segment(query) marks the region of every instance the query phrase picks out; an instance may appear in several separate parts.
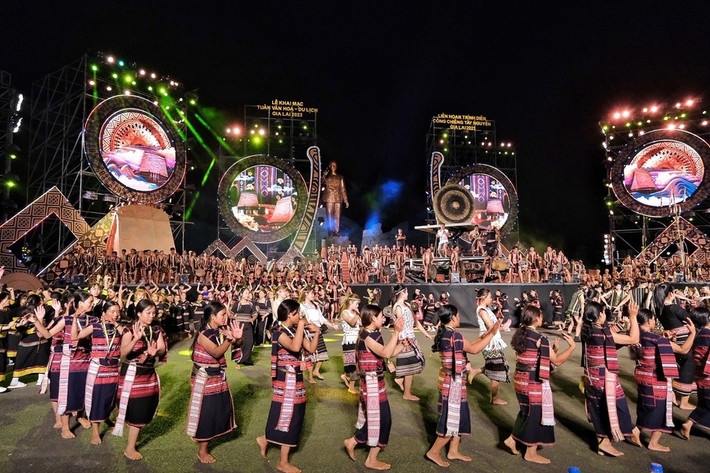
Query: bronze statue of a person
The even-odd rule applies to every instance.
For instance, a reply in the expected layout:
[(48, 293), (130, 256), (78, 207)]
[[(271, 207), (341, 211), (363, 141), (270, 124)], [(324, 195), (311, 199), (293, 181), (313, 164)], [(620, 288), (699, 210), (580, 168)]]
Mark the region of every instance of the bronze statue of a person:
[(350, 207), (345, 186), (343, 176), (337, 173), (337, 164), (334, 160), (329, 163), (329, 168), (323, 179), (324, 187), (323, 196), (326, 212), (326, 227), (330, 235), (339, 235), (341, 208), (341, 204), (345, 204), (346, 208)]

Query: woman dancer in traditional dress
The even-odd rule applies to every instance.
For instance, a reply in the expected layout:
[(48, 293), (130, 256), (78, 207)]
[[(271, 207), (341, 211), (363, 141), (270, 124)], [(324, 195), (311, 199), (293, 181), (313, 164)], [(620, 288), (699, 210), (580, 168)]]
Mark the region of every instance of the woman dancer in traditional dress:
[(42, 306), (42, 297), (37, 294), (30, 294), (25, 300), (25, 305), (19, 308), (19, 317), (15, 326), (19, 335), (19, 340), (12, 381), (9, 387), (25, 385), (19, 380), (29, 375), (38, 374), (37, 385), (42, 384), (51, 351), (51, 347), (48, 340), (40, 336), (31, 320), (35, 313), (35, 309)]
[(628, 305), (630, 328), (628, 334), (621, 333), (611, 329), (606, 322), (606, 314), (601, 304), (597, 302), (587, 302), (583, 317), (582, 340), (583, 344), (582, 365), (585, 369), (584, 386), (586, 409), (588, 416), (594, 427), (597, 437), (599, 455), (620, 456), (624, 454), (613, 446), (612, 441), (618, 441), (626, 438), (634, 445), (641, 446), (639, 429), (633, 426), (626, 398), (618, 377), (619, 367), (617, 353), (617, 345), (632, 345), (639, 342), (639, 330), (637, 318), (638, 304), (632, 301)]
[[(266, 458), (269, 442), (280, 446), (280, 457), (276, 468), (283, 473), (301, 473), (299, 469), (289, 462), (290, 448), (297, 447), (304, 422), (307, 396), (303, 381), (302, 365), (304, 357), (304, 349), (311, 352), (316, 350), (319, 328), (307, 322), (300, 314), (299, 303), (292, 299), (287, 299), (282, 302), (277, 311), (278, 324), (272, 332), (272, 346), (271, 369), (273, 396), (264, 436), (260, 436), (256, 440), (260, 448), (261, 457)], [(306, 326), (315, 336), (309, 340), (305, 335)]]
[(118, 391), (119, 395), (118, 415), (112, 435), (122, 436), (124, 424), (129, 425), (127, 446), (123, 455), (132, 460), (139, 460), (144, 457), (136, 450), (136, 444), (141, 428), (147, 425), (154, 417), (157, 411), (160, 394), (159, 379), (154, 366), (166, 353), (166, 344), (163, 331), (159, 326), (153, 324), (156, 312), (156, 305), (150, 299), (143, 299), (136, 304), (137, 320), (130, 329), (124, 331), (121, 341), (121, 355), (126, 361), (121, 365)]
[(341, 327), (343, 331), (343, 338), (342, 342), (344, 373), (341, 378), (351, 394), (357, 394), (355, 387), (355, 382), (358, 378), (356, 359), (356, 346), (361, 326), (359, 307), (360, 299), (358, 295), (354, 294), (350, 294), (342, 297), (343, 301), (340, 305), (340, 311)]
[(362, 374), (357, 426), (357, 430), (354, 436), (345, 440), (344, 445), (351, 460), (356, 461), (354, 449), (360, 444), (365, 444), (370, 448), (364, 465), (368, 468), (378, 470), (389, 470), (392, 465), (378, 460), (378, 454), (388, 443), (392, 420), (384, 376), (385, 360), (396, 355), (403, 347), (398, 338), (404, 327), (406, 321), (401, 317), (395, 322), (393, 335), (386, 345), (380, 331), (386, 319), (378, 306), (366, 305), (360, 314), (363, 327), (358, 338), (356, 354), (358, 367)]
[[(56, 413), (59, 417), (62, 437), (66, 439), (71, 439), (75, 437), (69, 426), (69, 418), (72, 413), (76, 414), (84, 410), (86, 380), (90, 362), (90, 344), (88, 340), (78, 340), (74, 343), (71, 336), (72, 326), (76, 323), (80, 330), (95, 323), (97, 319), (90, 314), (93, 304), (93, 297), (87, 293), (79, 292), (72, 296), (65, 313), (61, 313), (61, 305), (54, 303), (55, 317), (48, 329), (44, 325), (44, 313), (37, 313), (32, 320), (38, 333), (48, 339), (58, 337), (53, 343), (55, 347), (51, 362), (50, 375), (50, 398)], [(86, 428), (90, 428), (90, 422), (84, 416), (77, 416), (77, 420)]]
[(685, 354), (689, 352), (692, 347), (696, 332), (695, 327), (689, 319), (687, 322), (689, 334), (682, 347), (653, 331), (656, 327), (653, 313), (647, 309), (640, 309), (637, 316), (640, 333), (640, 346), (631, 347), (636, 359), (635, 377), (638, 387), (637, 416), (637, 426), (643, 430), (651, 432), (650, 439), (648, 446), (649, 450), (668, 452), (670, 448), (658, 443), (663, 433), (671, 433), (673, 428), (672, 396), (671, 381), (678, 376), (678, 367), (675, 360), (674, 353)]
[[(689, 333), (688, 329), (689, 313), (677, 303), (676, 294), (673, 287), (670, 283), (661, 283), (654, 288), (654, 298), (657, 316), (663, 330), (672, 331), (675, 336), (675, 343), (682, 345), (688, 337)], [(689, 397), (697, 389), (693, 380), (695, 372), (693, 357), (687, 354), (675, 354), (679, 370), (678, 377), (673, 380), (673, 390), (677, 399), (676, 403), (681, 410), (691, 410), (695, 407), (689, 403)]]
[(558, 366), (566, 362), (574, 350), (575, 344), (570, 334), (562, 332), (560, 334), (568, 344), (567, 350), (557, 354), (557, 341), (550, 345), (548, 338), (537, 331), (543, 325), (543, 315), (540, 308), (530, 305), (522, 309), (521, 324), (510, 342), (516, 353), (516, 371), (514, 377), (514, 384), (520, 408), (511, 435), (503, 442), (514, 454), (518, 454), (516, 441), (526, 446), (524, 458), (526, 461), (543, 464), (549, 464), (550, 460), (538, 454), (537, 449), (541, 446), (550, 446), (555, 443), (554, 428), (554, 415), (552, 393), (549, 382), (551, 364)]
[(419, 401), (419, 397), (413, 395), (411, 389), (414, 375), (422, 372), (425, 364), (425, 358), (416, 340), (414, 330), (415, 326), (429, 339), (434, 338), (424, 328), (420, 322), (414, 318), (409, 305), (407, 302), (408, 289), (398, 283), (393, 290), (393, 300), (394, 298), (393, 311), (396, 320), (404, 319), (404, 325), (399, 335), (400, 340), (404, 346), (397, 356), (396, 363), (396, 376), (395, 381), (399, 387), (403, 390), (403, 399), (410, 401)]
[(232, 348), (232, 360), (238, 364), (248, 366), (254, 364), (251, 358), (254, 346), (254, 326), (258, 313), (257, 309), (252, 301), (253, 297), (252, 291), (249, 287), (245, 287), (240, 291), (238, 302), (232, 306), (231, 311), (232, 315), (243, 327), (243, 340), (241, 346)]
[(241, 342), (242, 334), (242, 325), (234, 320), (230, 322), (226, 308), (221, 302), (211, 301), (207, 306), (204, 313), (204, 325), (193, 343), (191, 383), (192, 391), (189, 407), (187, 433), (199, 444), (198, 459), (203, 463), (214, 463), (215, 459), (208, 451), (209, 441), (217, 437), (231, 432), (236, 426), (234, 418), (234, 407), (226, 376), (227, 364), (225, 354), (233, 345)]
[(91, 338), (91, 360), (87, 377), (85, 395), (85, 409), (92, 426), (92, 445), (99, 445), (102, 441), (99, 430), (100, 424), (108, 419), (115, 406), (116, 396), (118, 385), (122, 335), (125, 329), (117, 323), (120, 313), (120, 307), (116, 301), (109, 301), (104, 304), (101, 320), (79, 330), (79, 323), (72, 324), (72, 340)]
[(306, 318), (308, 323), (319, 328), (321, 336), (318, 337), (317, 351), (315, 353), (315, 359), (313, 364), (307, 364), (308, 382), (312, 384), (316, 382), (314, 377), (323, 380), (324, 378), (320, 372), (323, 362), (328, 361), (329, 357), (324, 339), (322, 335), (325, 330), (321, 327), (325, 325), (337, 331), (337, 326), (328, 321), (323, 315), (319, 305), (315, 301), (316, 294), (314, 286), (309, 285), (304, 288), (299, 297), (300, 309)]
[(441, 450), (449, 443), (447, 459), (471, 462), (471, 457), (462, 454), (459, 450), (461, 435), (471, 435), (470, 411), (467, 400), (466, 375), (468, 364), (466, 353), (476, 354), (482, 351), (497, 332), (501, 321), (496, 321), (492, 328), (474, 341), (467, 341), (457, 329), (460, 325), (460, 315), (457, 308), (450, 304), (446, 304), (437, 309), (437, 316), (441, 324), (434, 339), (432, 350), (440, 353), (441, 367), (439, 373), (439, 420), (436, 431), (437, 437), (434, 443), (426, 454), (427, 458), (443, 468), (451, 465), (441, 457)]
[(710, 430), (710, 311), (704, 307), (699, 307), (692, 310), (691, 317), (698, 331), (694, 345), (693, 352), (693, 358), (695, 362), (695, 381), (697, 385), (697, 391), (698, 405), (691, 413), (680, 429), (680, 435), (686, 440), (690, 438), (691, 429), (695, 423)]
[[(485, 363), (483, 370), (479, 369), (473, 369), (469, 376), (469, 383), (477, 375), (481, 372), (490, 379), (491, 387), (491, 403), (497, 405), (506, 405), (507, 401), (503, 400), (498, 395), (500, 382), (510, 382), (509, 377), (509, 369), (503, 351), (507, 345), (503, 340), (499, 332), (496, 332), (482, 352)], [(476, 311), (478, 323), (481, 335), (492, 329), (498, 319), (502, 320), (503, 316), (499, 310), (497, 314), (491, 309), (492, 297), (490, 290), (483, 288), (478, 290), (477, 295), (477, 306)]]

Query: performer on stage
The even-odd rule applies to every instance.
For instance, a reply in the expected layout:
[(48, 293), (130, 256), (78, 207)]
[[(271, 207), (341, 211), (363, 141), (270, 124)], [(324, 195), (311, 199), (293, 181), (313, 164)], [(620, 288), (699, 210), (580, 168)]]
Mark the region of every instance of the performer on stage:
[(648, 448), (656, 451), (669, 452), (670, 448), (659, 443), (662, 433), (671, 433), (674, 426), (671, 380), (678, 376), (678, 367), (675, 361), (674, 353), (687, 354), (692, 347), (696, 332), (694, 324), (688, 319), (686, 323), (689, 330), (689, 336), (681, 346), (654, 332), (656, 327), (654, 315), (649, 309), (640, 309), (637, 316), (640, 333), (640, 345), (631, 348), (636, 360), (635, 378), (638, 386), (637, 417), (636, 425), (645, 431), (651, 432)]
[(710, 429), (710, 311), (704, 307), (699, 307), (692, 310), (691, 317), (698, 330), (692, 354), (695, 362), (695, 381), (697, 385), (698, 406), (691, 412), (686, 422), (683, 423), (680, 432), (681, 436), (688, 441), (694, 423), (706, 429)]
[(386, 345), (380, 331), (383, 325), (385, 318), (380, 308), (374, 305), (366, 305), (361, 312), (363, 328), (360, 332), (357, 342), (357, 364), (362, 374), (360, 396), (358, 407), (358, 419), (356, 425), (357, 430), (354, 436), (345, 440), (344, 445), (350, 459), (356, 461), (354, 450), (357, 445), (364, 444), (370, 447), (365, 464), (366, 468), (378, 470), (389, 470), (391, 465), (378, 460), (378, 454), (388, 443), (392, 420), (384, 376), (385, 360), (398, 354), (404, 346), (399, 343), (399, 336), (403, 329), (406, 320), (400, 318), (395, 322), (392, 336)]
[[(261, 457), (266, 458), (269, 442), (280, 446), (280, 458), (276, 469), (286, 473), (297, 473), (302, 471), (289, 462), (289, 452), (292, 447), (297, 447), (304, 421), (307, 397), (301, 367), (304, 357), (303, 348), (310, 352), (315, 352), (319, 336), (319, 328), (314, 325), (308, 325), (306, 319), (300, 315), (299, 303), (292, 299), (286, 299), (280, 305), (277, 312), (278, 324), (272, 332), (272, 345), (271, 372), (273, 396), (264, 436), (260, 436), (256, 440), (260, 448)], [(314, 335), (312, 339), (305, 338), (305, 330), (307, 326)]]
[(397, 248), (405, 249), (406, 245), (406, 241), (407, 237), (406, 236), (403, 232), (402, 228), (398, 228), (397, 230), (397, 234), (395, 236), (395, 244)]
[(615, 457), (624, 455), (611, 444), (626, 437), (633, 445), (641, 446), (639, 429), (632, 424), (626, 398), (618, 377), (619, 366), (617, 352), (617, 345), (632, 345), (639, 342), (639, 330), (637, 318), (638, 306), (635, 302), (629, 302), (630, 331), (626, 334), (617, 332), (608, 326), (606, 315), (600, 303), (590, 301), (585, 305), (584, 322), (581, 339), (583, 343), (582, 365), (586, 371), (583, 378), (586, 410), (597, 435), (599, 454)]
[(156, 312), (156, 305), (150, 299), (142, 299), (136, 305), (137, 320), (129, 330), (124, 330), (121, 341), (121, 357), (125, 360), (120, 369), (118, 393), (119, 399), (118, 414), (112, 434), (121, 437), (125, 423), (129, 426), (127, 446), (123, 455), (132, 460), (139, 460), (144, 457), (135, 449), (140, 430), (152, 420), (157, 412), (160, 394), (159, 379), (154, 366), (166, 353), (167, 347), (162, 329), (157, 325), (153, 325)]
[(226, 307), (221, 302), (211, 301), (205, 309), (203, 326), (193, 343), (191, 383), (192, 391), (189, 406), (187, 434), (199, 444), (198, 459), (203, 463), (214, 463), (215, 459), (208, 451), (209, 441), (217, 437), (231, 432), (236, 426), (234, 418), (234, 408), (231, 393), (227, 382), (226, 371), (227, 364), (225, 354), (233, 345), (241, 342), (243, 325), (235, 320), (229, 321)]
[(566, 350), (558, 354), (558, 339), (551, 346), (547, 337), (537, 332), (543, 323), (542, 311), (537, 307), (529, 305), (522, 310), (521, 325), (513, 336), (511, 344), (516, 353), (516, 371), (514, 377), (514, 385), (520, 408), (511, 434), (504, 442), (514, 455), (518, 453), (516, 441), (526, 446), (524, 460), (541, 464), (551, 463), (549, 459), (540, 455), (537, 451), (540, 446), (550, 446), (555, 443), (553, 398), (549, 380), (551, 373), (551, 363), (558, 367), (568, 360), (575, 347), (575, 343), (569, 334), (562, 332), (561, 335), (569, 345)]
[(326, 172), (323, 178), (324, 189), (323, 194), (323, 200), (326, 210), (326, 227), (330, 235), (334, 235), (338, 236), (340, 233), (340, 227), (341, 205), (345, 204), (345, 208), (349, 208), (349, 203), (344, 181), (343, 176), (337, 173), (337, 164), (334, 160), (329, 163), (329, 168)]
[(449, 240), (451, 235), (449, 231), (443, 223), (442, 223), (437, 231), (436, 236), (437, 242), (437, 256), (444, 258), (448, 256)]
[(449, 443), (447, 459), (471, 462), (471, 457), (462, 454), (459, 450), (461, 435), (471, 435), (471, 424), (466, 385), (468, 365), (466, 353), (476, 354), (482, 351), (497, 332), (500, 325), (500, 320), (496, 321), (492, 328), (474, 341), (467, 341), (457, 329), (460, 325), (460, 316), (456, 307), (450, 304), (445, 304), (436, 311), (441, 324), (434, 339), (432, 351), (440, 353), (441, 363), (438, 380), (440, 396), (438, 406), (439, 419), (436, 430), (437, 438), (426, 454), (427, 458), (441, 467), (447, 467), (451, 465), (441, 457), (441, 450)]

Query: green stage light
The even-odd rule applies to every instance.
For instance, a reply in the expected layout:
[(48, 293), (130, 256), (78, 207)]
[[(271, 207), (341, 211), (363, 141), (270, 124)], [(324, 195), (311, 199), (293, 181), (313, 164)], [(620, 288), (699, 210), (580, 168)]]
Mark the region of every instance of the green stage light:
[(153, 87), (152, 86), (148, 86), (148, 90), (152, 92), (153, 91)]
[(97, 72), (99, 69), (97, 65), (93, 64), (91, 65), (91, 69), (93, 72)]
[(10, 159), (17, 159), (17, 157), (18, 157), (16, 153), (12, 153), (9, 155)]
[(260, 145), (262, 141), (260, 137), (258, 136), (254, 136), (251, 141), (255, 145)]
[(197, 104), (197, 100), (195, 99), (190, 99), (189, 104), (191, 105), (195, 105)]
[(124, 81), (127, 83), (129, 83), (133, 81), (133, 77), (131, 75), (128, 75), (124, 76)]
[(118, 79), (118, 74), (116, 73), (112, 73), (112, 75), (111, 75), (113, 79)]

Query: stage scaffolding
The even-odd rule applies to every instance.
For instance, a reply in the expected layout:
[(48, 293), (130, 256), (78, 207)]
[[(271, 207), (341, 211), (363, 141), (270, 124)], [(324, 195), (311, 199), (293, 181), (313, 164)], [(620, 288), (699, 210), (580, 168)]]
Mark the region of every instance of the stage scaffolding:
[[(244, 157), (260, 154), (279, 158), (295, 167), (304, 177), (307, 183), (310, 172), (310, 163), (306, 153), (309, 148), (318, 144), (317, 129), (318, 110), (298, 102), (287, 102), (275, 100), (270, 104), (244, 106), (244, 126), (239, 140), (241, 156), (219, 156), (219, 171), (221, 177), (234, 162)], [(225, 242), (228, 247), (232, 247), (241, 240), (241, 236), (234, 233), (226, 224), (222, 216), (218, 215), (218, 238)], [(278, 258), (288, 250), (290, 243), (287, 239), (278, 242), (263, 244), (258, 244), (269, 258)], [(305, 250), (306, 254), (317, 254), (319, 249), (315, 228), (312, 232)], [(326, 155), (325, 162), (329, 161)], [(220, 147), (220, 153), (224, 148)]]
[[(107, 98), (128, 92), (151, 100), (156, 100), (156, 95), (108, 74), (113, 70), (122, 74), (131, 72), (136, 66), (133, 62), (120, 68), (107, 63), (104, 54), (100, 53), (95, 56), (85, 55), (73, 62), (47, 75), (33, 84), (30, 109), (30, 131), (29, 154), (32, 163), (27, 172), (27, 203), (31, 202), (55, 185), (79, 211), (90, 226), (95, 224), (115, 206), (123, 203), (121, 198), (114, 195), (104, 188), (93, 172), (83, 151), (83, 130), (87, 119), (94, 107)], [(33, 245), (50, 255), (58, 254), (74, 242), (75, 238), (60, 221), (47, 219), (31, 236)], [(177, 248), (182, 251), (184, 246), (186, 193), (184, 180), (179, 189), (163, 205), (170, 218), (173, 235)], [(177, 125), (179, 135), (185, 136), (184, 125)]]
[[(495, 121), (481, 116), (459, 115), (446, 115), (442, 114), (434, 117), (430, 123), (426, 138), (426, 154), (427, 174), (431, 168), (432, 153), (439, 152), (444, 155), (444, 162), (441, 168), (441, 180), (442, 184), (464, 167), (477, 164), (485, 164), (498, 169), (508, 177), (517, 190), (518, 186), (517, 177), (517, 153), (513, 143), (506, 141), (498, 141)], [(517, 219), (505, 240), (507, 244), (511, 245), (519, 242), (519, 230)], [(427, 224), (436, 224), (433, 208), (433, 200), (427, 189)]]
[[(673, 229), (678, 217), (684, 218), (706, 235), (710, 230), (710, 200), (706, 199), (690, 210), (681, 213), (669, 206), (667, 215), (653, 217), (642, 215), (624, 206), (616, 197), (612, 189), (612, 168), (619, 159), (625, 159), (630, 149), (635, 149), (641, 136), (650, 131), (676, 127), (696, 135), (706, 141), (710, 141), (710, 127), (708, 123), (707, 110), (696, 105), (688, 108), (678, 105), (665, 107), (669, 110), (652, 113), (648, 111), (641, 115), (616, 121), (605, 122), (600, 124), (604, 133), (603, 146), (605, 150), (606, 179), (607, 195), (605, 199), (609, 221), (609, 234), (613, 243), (611, 265), (618, 267), (627, 256), (633, 259), (638, 255), (662, 232), (668, 228)], [(676, 238), (661, 256), (665, 258), (678, 254), (685, 255), (692, 253), (696, 248), (692, 243), (685, 239), (681, 232), (677, 232)], [(604, 242), (600, 242), (601, 249)]]

